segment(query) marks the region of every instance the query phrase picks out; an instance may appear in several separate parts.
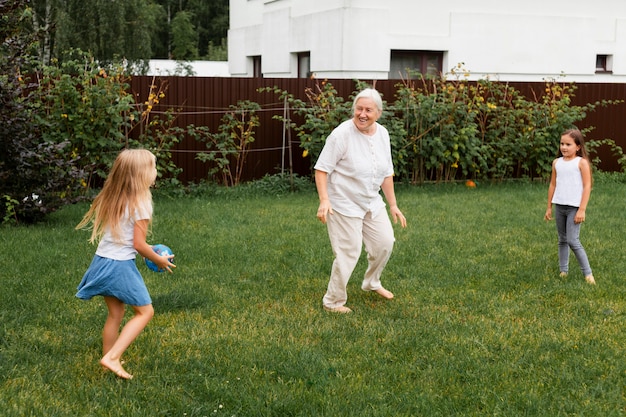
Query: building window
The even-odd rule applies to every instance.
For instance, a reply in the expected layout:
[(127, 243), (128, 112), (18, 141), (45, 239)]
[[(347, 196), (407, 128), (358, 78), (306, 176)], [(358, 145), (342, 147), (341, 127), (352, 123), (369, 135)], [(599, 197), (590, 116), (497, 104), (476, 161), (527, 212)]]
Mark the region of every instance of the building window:
[(298, 74), (298, 78), (311, 78), (310, 59), (310, 52), (301, 52), (297, 54), (297, 62), (298, 68), (297, 70)]
[(595, 72), (598, 73), (612, 73), (612, 55), (597, 55), (596, 58), (596, 67)]
[(391, 50), (391, 56), (390, 69), (388, 79), (395, 79), (406, 78), (407, 71), (418, 72), (423, 75), (436, 76), (440, 75), (442, 71), (443, 61), (443, 51), (408, 50)]
[(263, 76), (262, 71), (261, 60), (261, 56), (254, 56), (250, 58), (252, 58), (253, 76), (255, 78), (262, 78)]

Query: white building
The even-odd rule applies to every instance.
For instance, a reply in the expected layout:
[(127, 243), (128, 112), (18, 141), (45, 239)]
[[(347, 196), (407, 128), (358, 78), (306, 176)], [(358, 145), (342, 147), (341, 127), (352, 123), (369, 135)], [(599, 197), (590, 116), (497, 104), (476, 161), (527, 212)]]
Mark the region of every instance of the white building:
[(408, 67), (431, 73), (447, 72), (461, 62), (470, 75), (469, 79), (488, 78), (504, 81), (537, 81), (565, 76), (564, 80), (578, 82), (626, 82), (626, 0), (449, 0), (445, 1), (391, 0), (230, 0), (230, 27), (228, 38), (229, 74), (234, 77), (305, 77), (313, 73), (318, 78), (351, 78), (365, 80), (396, 78)]
[(224, 61), (180, 61), (160, 59), (153, 59), (149, 61), (146, 75), (165, 76), (173, 75), (184, 76), (211, 77), (229, 77), (228, 67), (228, 63)]

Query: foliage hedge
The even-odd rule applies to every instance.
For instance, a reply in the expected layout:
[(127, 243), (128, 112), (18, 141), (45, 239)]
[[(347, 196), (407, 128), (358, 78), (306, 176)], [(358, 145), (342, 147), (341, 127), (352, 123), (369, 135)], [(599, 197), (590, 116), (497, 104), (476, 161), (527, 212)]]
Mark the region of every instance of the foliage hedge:
[(86, 55), (79, 52), (75, 60), (49, 66), (29, 77), (19, 76), (9, 81), (6, 75), (1, 86), (4, 100), (7, 104), (2, 113), (2, 130), (0, 139), (6, 152), (0, 164), (0, 176), (3, 180), (0, 191), (1, 202), (0, 215), (4, 222), (36, 222), (63, 205), (88, 197), (91, 187), (100, 185), (107, 174), (110, 166), (119, 151), (128, 147), (146, 147), (158, 155), (159, 175), (169, 177), (173, 182), (180, 171), (172, 162), (170, 150), (179, 140), (182, 130), (174, 126), (173, 110), (157, 117), (151, 114), (152, 108), (163, 95), (162, 86), (153, 86), (145, 102), (136, 102), (136, 98), (129, 92), (129, 86), (123, 68), (102, 69)]
[[(429, 181), (444, 182), (465, 179), (498, 181), (513, 178), (544, 178), (548, 176), (557, 150), (561, 132), (575, 125), (599, 106), (607, 106), (618, 102), (605, 100), (580, 106), (571, 105), (577, 85), (551, 79), (546, 81), (543, 96), (530, 99), (508, 84), (487, 79), (470, 82), (468, 72), (459, 64), (445, 76), (427, 79), (418, 74), (415, 79), (409, 79), (398, 85), (395, 101), (384, 103), (384, 111), (380, 121), (390, 132), (396, 176), (401, 181), (415, 183)], [(322, 81), (306, 92), (307, 100), (299, 100), (291, 93), (275, 88), (265, 88), (260, 90), (277, 94), (281, 100), (287, 99), (298, 115), (304, 118), (304, 123), (290, 126), (297, 131), (305, 157), (310, 157), (312, 167), (322, 149), (326, 136), (341, 121), (350, 117), (352, 98), (365, 85), (357, 81), (357, 88), (349, 100), (344, 100), (329, 82)], [(611, 146), (621, 165), (625, 165), (621, 148), (608, 138), (600, 143), (589, 142), (588, 146), (592, 151), (603, 143)]]

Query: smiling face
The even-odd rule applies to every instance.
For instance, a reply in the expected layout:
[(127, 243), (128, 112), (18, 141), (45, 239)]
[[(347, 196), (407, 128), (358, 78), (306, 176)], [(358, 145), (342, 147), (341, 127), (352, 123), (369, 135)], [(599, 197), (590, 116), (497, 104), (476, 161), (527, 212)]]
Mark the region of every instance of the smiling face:
[(381, 113), (374, 101), (368, 97), (360, 97), (355, 104), (354, 111), (353, 120), (357, 128), (363, 133), (369, 135), (373, 134), (375, 131), (375, 123), (379, 118)]
[(572, 159), (577, 156), (577, 154), (581, 147), (577, 145), (575, 139), (571, 136), (566, 134), (566, 135), (561, 136), (560, 145), (560, 151), (563, 157), (567, 160)]

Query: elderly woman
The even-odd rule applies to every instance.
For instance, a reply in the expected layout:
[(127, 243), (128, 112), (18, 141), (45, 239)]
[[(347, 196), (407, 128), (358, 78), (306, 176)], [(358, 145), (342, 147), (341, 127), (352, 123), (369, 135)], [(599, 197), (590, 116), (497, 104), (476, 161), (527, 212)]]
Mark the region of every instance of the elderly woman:
[(347, 299), (347, 284), (360, 256), (363, 242), (367, 252), (368, 265), (361, 288), (365, 291), (373, 291), (386, 299), (393, 299), (393, 294), (382, 286), (380, 276), (390, 257), (395, 240), (393, 228), (380, 193), (381, 188), (390, 207), (390, 212), (395, 224), (399, 220), (402, 227), (406, 227), (406, 220), (397, 205), (394, 189), (390, 139), (387, 129), (376, 122), (382, 114), (382, 98), (376, 90), (368, 88), (360, 92), (355, 98), (353, 104), (353, 118), (342, 123), (331, 132), (315, 166), (315, 180), (320, 202), (316, 217), (327, 226), (331, 246), (335, 257), (326, 294), (323, 298), (324, 310), (340, 313), (351, 313), (351, 309), (345, 306)]

